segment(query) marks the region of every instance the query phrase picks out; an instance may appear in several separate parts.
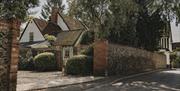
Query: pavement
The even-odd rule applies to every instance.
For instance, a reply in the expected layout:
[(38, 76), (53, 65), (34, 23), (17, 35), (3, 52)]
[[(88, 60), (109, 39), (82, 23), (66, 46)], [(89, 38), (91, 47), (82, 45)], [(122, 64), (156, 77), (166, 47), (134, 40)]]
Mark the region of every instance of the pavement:
[(60, 87), (50, 88), (38, 90), (36, 91), (180, 91), (180, 69), (175, 69), (177, 70), (169, 70), (156, 72), (147, 74), (143, 74), (134, 76), (126, 77), (123, 79), (120, 77), (113, 77), (103, 81), (97, 82), (86, 83), (74, 85), (69, 85), (64, 87)]
[(63, 76), (62, 72), (56, 71), (58, 72), (41, 72), (25, 71), (18, 71), (17, 87), (17, 91), (25, 91), (29, 90), (28, 91), (47, 88), (57, 87), (69, 85), (81, 83), (87, 82), (94, 81), (102, 79), (104, 79), (104, 77), (85, 76), (81, 77), (83, 76)]

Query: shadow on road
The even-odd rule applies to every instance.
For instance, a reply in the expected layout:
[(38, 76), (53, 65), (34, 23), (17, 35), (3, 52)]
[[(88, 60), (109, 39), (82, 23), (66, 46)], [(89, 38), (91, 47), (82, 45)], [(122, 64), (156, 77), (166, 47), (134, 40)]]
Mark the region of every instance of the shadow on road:
[(156, 73), (143, 76), (134, 78), (132, 79), (126, 80), (112, 84), (112, 89), (113, 87), (114, 91), (120, 89), (124, 91), (180, 91), (180, 69), (176, 69), (178, 70), (173, 70), (160, 72)]

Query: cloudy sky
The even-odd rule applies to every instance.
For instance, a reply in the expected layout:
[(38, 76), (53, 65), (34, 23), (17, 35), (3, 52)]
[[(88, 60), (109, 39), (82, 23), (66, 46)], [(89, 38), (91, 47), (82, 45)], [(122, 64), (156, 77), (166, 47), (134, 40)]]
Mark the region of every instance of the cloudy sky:
[(38, 18), (39, 17), (41, 12), (42, 6), (43, 5), (46, 3), (46, 0), (40, 0), (40, 6), (32, 9), (30, 10), (38, 13), (35, 14), (31, 16), (33, 16)]
[[(43, 6), (46, 2), (46, 0), (39, 0), (40, 2), (40, 3), (39, 7), (37, 7), (30, 10), (37, 12), (37, 13), (31, 16), (38, 18), (41, 16), (40, 12), (41, 14), (42, 4)], [(63, 3), (65, 3), (65, 0), (63, 0)]]

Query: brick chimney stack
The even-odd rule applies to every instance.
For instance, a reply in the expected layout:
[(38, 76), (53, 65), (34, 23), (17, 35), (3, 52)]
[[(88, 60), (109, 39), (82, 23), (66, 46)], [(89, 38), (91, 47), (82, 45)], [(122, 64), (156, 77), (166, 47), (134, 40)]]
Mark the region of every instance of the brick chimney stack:
[(59, 9), (58, 7), (53, 7), (52, 9), (51, 18), (50, 16), (50, 21), (56, 24), (57, 24), (58, 15)]

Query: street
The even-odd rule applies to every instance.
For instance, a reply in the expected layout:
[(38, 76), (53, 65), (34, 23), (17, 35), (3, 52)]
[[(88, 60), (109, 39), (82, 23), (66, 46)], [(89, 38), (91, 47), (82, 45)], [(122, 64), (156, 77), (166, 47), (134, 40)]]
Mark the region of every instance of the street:
[(114, 80), (113, 81), (111, 80), (102, 82), (90, 83), (75, 85), (64, 87), (51, 88), (42, 90), (43, 91), (180, 91), (180, 69), (176, 69), (178, 70), (173, 70), (158, 72), (146, 75), (141, 76), (123, 80), (112, 83)]

